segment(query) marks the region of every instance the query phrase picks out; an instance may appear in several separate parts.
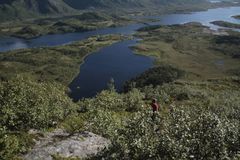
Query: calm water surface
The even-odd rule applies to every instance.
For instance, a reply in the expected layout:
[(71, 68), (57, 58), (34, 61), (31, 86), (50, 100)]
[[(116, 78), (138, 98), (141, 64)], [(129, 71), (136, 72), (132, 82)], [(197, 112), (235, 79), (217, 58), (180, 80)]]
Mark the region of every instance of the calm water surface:
[[(109, 34), (126, 34), (126, 35), (134, 33), (137, 29), (144, 26), (143, 24), (133, 24), (128, 26), (112, 28), (102, 29), (81, 33), (75, 33), (59, 34), (42, 36), (35, 39), (27, 40), (17, 38), (7, 37), (0, 37), (0, 52), (17, 49), (24, 48), (42, 47), (47, 46), (54, 46), (66, 44), (70, 43), (74, 41), (82, 40), (94, 35)], [(240, 14), (240, 7), (228, 7), (230, 8), (225, 8), (211, 9), (207, 11), (198, 12), (194, 12), (190, 14), (173, 14), (158, 16), (150, 16), (145, 18), (153, 18), (159, 20), (159, 22), (149, 23), (152, 24), (162, 24), (166, 25), (175, 24), (181, 24), (189, 22), (199, 22), (214, 29), (220, 28), (208, 22), (218, 20), (222, 20), (235, 23), (240, 23), (240, 20), (231, 17), (234, 15)]]
[[(106, 85), (112, 77), (115, 81), (116, 89), (120, 90), (125, 81), (150, 68), (153, 64), (153, 59), (147, 57), (135, 55), (128, 47), (136, 44), (136, 40), (129, 40), (127, 41), (121, 42), (114, 44), (86, 57), (85, 62), (81, 67), (80, 73), (69, 86), (72, 91), (71, 97), (77, 100), (86, 97), (94, 96), (98, 92), (106, 88)], [(54, 46), (62, 45), (87, 38), (94, 35), (113, 34), (122, 34), (129, 35), (134, 33), (139, 28), (146, 25), (140, 24), (134, 24), (126, 26), (114, 28), (100, 29), (99, 30), (81, 33), (73, 33), (50, 35), (40, 37), (35, 39), (27, 40), (9, 37), (0, 37), (0, 52), (23, 48)], [(240, 7), (231, 7), (225, 8), (211, 9), (207, 11), (198, 12), (194, 12), (190, 14), (172, 14), (168, 15), (145, 17), (148, 18), (153, 18), (159, 20), (158, 22), (151, 23), (151, 25), (164, 24), (164, 25), (177, 24), (181, 24), (189, 22), (199, 22), (212, 28), (213, 29), (221, 28), (209, 23), (213, 21), (220, 20), (236, 23), (240, 23), (240, 21), (231, 17), (234, 15), (240, 14)]]
[(129, 47), (136, 44), (136, 40), (129, 40), (114, 44), (101, 50), (100, 51), (90, 55), (85, 59), (85, 63), (81, 65), (81, 69), (80, 73), (69, 86), (72, 91), (71, 97), (75, 100), (77, 100), (83, 97), (90, 97), (96, 95), (96, 93), (107, 87), (107, 84), (113, 77), (115, 84), (117, 90), (120, 91), (124, 82), (148, 69), (152, 66), (153, 59), (143, 56), (137, 55), (133, 55), (132, 51)]

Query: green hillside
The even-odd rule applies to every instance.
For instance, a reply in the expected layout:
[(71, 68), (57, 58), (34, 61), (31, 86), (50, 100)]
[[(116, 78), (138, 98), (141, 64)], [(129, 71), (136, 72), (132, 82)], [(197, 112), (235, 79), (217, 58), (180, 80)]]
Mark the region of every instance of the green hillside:
[(67, 14), (73, 13), (75, 9), (73, 9), (66, 4), (61, 0), (4, 0), (0, 2), (0, 17), (1, 21), (11, 20), (16, 19), (20, 19), (31, 18), (40, 16), (45, 15)]
[[(110, 8), (125, 7), (131, 8), (134, 7), (143, 7), (159, 5), (179, 4), (190, 3), (195, 3), (204, 2), (204, 0), (164, 0), (106, 0), (98, 1), (100, 0), (95, 0), (87, 1), (89, 0), (84, 1), (68, 0), (64, 0), (65, 2), (74, 8), (80, 9), (84, 9), (93, 7), (94, 8)], [(122, 8), (118, 8), (120, 9)]]
[[(82, 1), (76, 0), (1, 0), (0, 5), (0, 21), (6, 21), (19, 19), (24, 20), (27, 18), (37, 18), (41, 16), (57, 15), (59, 16), (73, 14), (80, 10), (93, 9), (111, 10), (115, 12), (124, 13), (123, 11), (140, 9), (153, 8), (160, 11), (160, 12), (168, 10), (177, 10), (180, 5), (182, 10), (187, 10), (184, 8), (192, 9), (196, 9), (195, 7), (199, 8), (199, 3), (204, 4), (210, 4), (203, 0), (168, 0), (170, 1), (164, 0), (100, 0), (102, 1), (96, 0), (80, 0)], [(148, 10), (151, 11), (153, 10)]]

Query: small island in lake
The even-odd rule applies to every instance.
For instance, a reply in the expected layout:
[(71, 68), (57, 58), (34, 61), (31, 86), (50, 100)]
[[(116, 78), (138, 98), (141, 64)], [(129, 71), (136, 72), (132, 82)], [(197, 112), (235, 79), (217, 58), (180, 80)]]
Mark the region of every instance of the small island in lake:
[(240, 19), (240, 15), (234, 15), (236, 16), (231, 16), (236, 19)]
[(232, 28), (240, 29), (240, 24), (233, 23), (224, 21), (214, 21), (210, 23), (212, 23), (212, 24), (223, 27)]

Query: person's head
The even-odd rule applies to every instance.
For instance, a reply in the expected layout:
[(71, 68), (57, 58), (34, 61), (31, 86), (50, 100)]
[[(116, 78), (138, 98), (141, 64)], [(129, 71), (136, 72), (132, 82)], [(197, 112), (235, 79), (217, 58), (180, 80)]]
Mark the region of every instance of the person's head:
[(157, 101), (157, 99), (153, 98), (152, 101), (152, 103), (156, 103)]

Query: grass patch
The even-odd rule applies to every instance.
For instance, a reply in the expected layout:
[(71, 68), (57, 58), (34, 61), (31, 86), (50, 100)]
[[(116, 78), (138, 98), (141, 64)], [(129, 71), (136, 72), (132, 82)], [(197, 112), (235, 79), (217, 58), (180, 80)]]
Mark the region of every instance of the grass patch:
[(239, 59), (237, 58), (240, 49), (239, 41), (240, 37), (239, 33), (235, 32), (228, 32), (227, 35), (217, 35), (208, 28), (201, 25), (197, 23), (189, 23), (182, 25), (161, 26), (150, 28), (152, 27), (147, 27), (147, 29), (142, 29), (135, 35), (143, 40), (137, 45), (132, 48), (136, 51), (136, 53), (155, 57), (155, 65), (165, 64), (169, 64), (174, 66), (186, 72), (185, 79), (193, 79), (191, 80), (214, 78), (221, 78), (229, 75), (228, 70), (240, 67)]
[(98, 36), (90, 37), (89, 39), (67, 45), (55, 47), (45, 48), (24, 49), (13, 51), (5, 52), (0, 54), (0, 80), (7, 80), (14, 77), (18, 74), (29, 76), (41, 82), (51, 81), (60, 82), (61, 84), (68, 85), (74, 77), (79, 71), (79, 67), (82, 62), (87, 55), (93, 52), (106, 46), (122, 40), (125, 38), (119, 35), (107, 35), (105, 36)]

